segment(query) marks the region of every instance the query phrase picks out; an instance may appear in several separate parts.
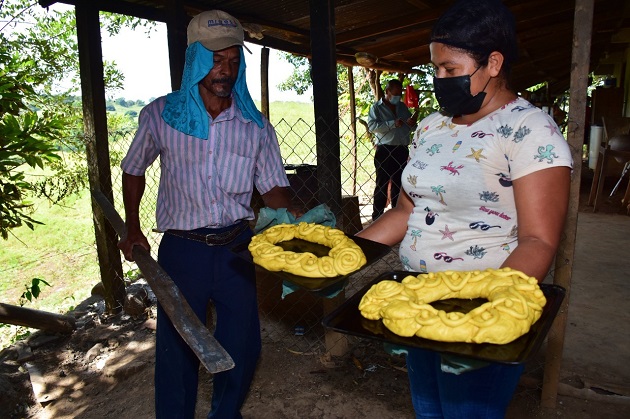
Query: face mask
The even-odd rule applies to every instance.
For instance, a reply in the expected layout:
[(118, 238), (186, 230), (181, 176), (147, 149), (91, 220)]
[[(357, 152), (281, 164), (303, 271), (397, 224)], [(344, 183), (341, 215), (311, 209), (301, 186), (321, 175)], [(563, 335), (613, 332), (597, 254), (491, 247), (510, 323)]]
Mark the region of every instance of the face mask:
[[(434, 90), (439, 104), (443, 111), (451, 115), (467, 115), (477, 113), (481, 107), (486, 95), (484, 91), (480, 92), (473, 97), (470, 90), (471, 81), (471, 77), (478, 71), (479, 67), (473, 74), (462, 76), (443, 78), (434, 78)], [(487, 87), (488, 82), (483, 90)]]
[(389, 100), (390, 103), (395, 105), (396, 104), (400, 102), (401, 96), (392, 96)]

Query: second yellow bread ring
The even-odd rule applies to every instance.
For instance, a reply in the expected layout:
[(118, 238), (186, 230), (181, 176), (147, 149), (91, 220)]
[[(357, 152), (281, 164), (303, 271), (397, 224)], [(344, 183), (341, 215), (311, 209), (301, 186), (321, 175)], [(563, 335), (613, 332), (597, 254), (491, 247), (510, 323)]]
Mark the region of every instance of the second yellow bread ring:
[[(506, 268), (481, 271), (450, 271), (410, 275), (399, 282), (388, 280), (382, 281), (372, 286), (362, 298), (358, 307), (363, 317), (373, 320), (382, 320), (384, 325), (395, 334), (405, 337), (417, 336), (423, 338), (447, 342), (489, 343), (502, 344), (511, 342), (529, 331), (532, 324), (540, 318), (546, 299), (535, 278), (529, 277), (521, 272)], [(448, 312), (434, 308), (432, 302), (451, 298), (464, 299), (482, 298), (488, 301), (467, 313), (455, 312)]]

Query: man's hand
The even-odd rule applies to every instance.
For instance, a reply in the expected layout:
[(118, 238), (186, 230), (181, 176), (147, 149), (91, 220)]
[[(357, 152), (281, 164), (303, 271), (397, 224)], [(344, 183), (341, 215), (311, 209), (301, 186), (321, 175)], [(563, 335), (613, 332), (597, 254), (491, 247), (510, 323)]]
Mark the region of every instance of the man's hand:
[(118, 244), (118, 248), (122, 251), (124, 256), (126, 260), (133, 262), (134, 260), (132, 252), (133, 250), (133, 246), (138, 245), (144, 248), (148, 251), (150, 251), (150, 246), (146, 237), (141, 231), (128, 231), (127, 236), (121, 239)]
[(399, 118), (395, 120), (395, 126), (396, 128), (401, 127), (404, 123), (404, 121), (400, 118)]

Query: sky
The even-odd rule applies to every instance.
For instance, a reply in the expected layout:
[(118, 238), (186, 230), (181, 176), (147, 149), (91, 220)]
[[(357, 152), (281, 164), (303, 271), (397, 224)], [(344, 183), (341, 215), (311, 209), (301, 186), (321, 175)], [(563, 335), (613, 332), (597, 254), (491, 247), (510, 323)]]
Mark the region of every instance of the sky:
[[(128, 100), (142, 100), (147, 101), (151, 98), (157, 97), (171, 92), (170, 83), (166, 27), (165, 23), (157, 23), (157, 30), (152, 31), (150, 35), (146, 35), (144, 28), (140, 28), (135, 31), (125, 28), (116, 36), (110, 37), (106, 30), (102, 30), (102, 41), (103, 59), (110, 61), (114, 61), (125, 77), (123, 91), (117, 91), (108, 95), (118, 98), (122, 97)], [(272, 49), (270, 53), (269, 78), (270, 102), (283, 101), (311, 102), (312, 93), (310, 90), (303, 95), (298, 95), (294, 92), (282, 92), (277, 89), (277, 85), (288, 78), (293, 68), (289, 63), (281, 59), (278, 51)], [(260, 52), (262, 47), (254, 44), (246, 43), (252, 54), (245, 51), (247, 84), (251, 95), (254, 100), (260, 100)]]

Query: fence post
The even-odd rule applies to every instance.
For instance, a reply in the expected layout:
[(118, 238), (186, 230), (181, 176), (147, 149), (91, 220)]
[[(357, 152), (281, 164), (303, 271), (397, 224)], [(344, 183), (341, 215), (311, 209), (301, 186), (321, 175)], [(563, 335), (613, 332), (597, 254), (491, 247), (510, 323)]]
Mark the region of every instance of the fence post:
[(564, 300), (560, 311), (550, 331), (547, 345), (541, 404), (545, 408), (555, 408), (559, 383), (566, 324), (567, 322), (576, 234), (581, 176), (581, 165), (587, 90), (588, 85), (587, 81), (589, 68), (592, 27), (594, 8), (594, 0), (576, 0), (575, 10), (571, 74), (571, 90), (569, 110), (568, 139), (574, 161), (569, 208), (562, 241), (556, 255), (554, 283), (565, 288), (568, 296)]
[(320, 202), (327, 204), (341, 221), (341, 176), (338, 105), (336, 67), (334, 0), (310, 0), (312, 67), (311, 73), (313, 85), (315, 124), (317, 147), (317, 169), (319, 197)]
[[(99, 9), (91, 3), (75, 5), (75, 9), (82, 95), (85, 138), (90, 189), (102, 191), (112, 203), (113, 201), (108, 138), (103, 64), (99, 18)], [(105, 291), (106, 310), (110, 313), (116, 313), (122, 310), (125, 293), (120, 252), (117, 246), (117, 235), (103, 215), (93, 198), (92, 207), (100, 272)]]

